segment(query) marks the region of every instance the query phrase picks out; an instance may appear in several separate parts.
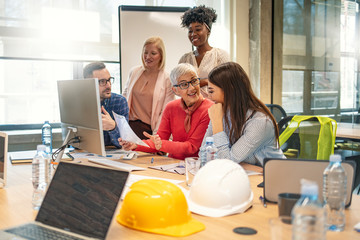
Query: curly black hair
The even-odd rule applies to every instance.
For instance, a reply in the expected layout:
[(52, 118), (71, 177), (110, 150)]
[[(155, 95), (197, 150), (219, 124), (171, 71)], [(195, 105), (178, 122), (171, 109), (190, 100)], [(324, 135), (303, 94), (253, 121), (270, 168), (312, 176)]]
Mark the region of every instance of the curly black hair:
[(207, 7), (204, 5), (199, 5), (201, 6), (194, 7), (188, 10), (183, 14), (181, 18), (182, 22), (181, 23), (182, 27), (188, 27), (191, 23), (196, 22), (202, 23), (206, 23), (211, 30), (212, 24), (216, 21), (217, 17), (216, 11), (212, 8)]

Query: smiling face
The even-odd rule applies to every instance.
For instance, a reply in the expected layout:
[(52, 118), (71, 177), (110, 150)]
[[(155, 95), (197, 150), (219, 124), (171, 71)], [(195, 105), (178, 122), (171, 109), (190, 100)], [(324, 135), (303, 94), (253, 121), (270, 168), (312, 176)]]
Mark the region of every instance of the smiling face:
[[(200, 96), (200, 84), (196, 85), (197, 86), (192, 86), (192, 84), (189, 84), (189, 87), (186, 89), (182, 89), (179, 87), (174, 87), (172, 88), (176, 95), (177, 95), (183, 99), (187, 107), (191, 107), (193, 105), (199, 100)], [(177, 81), (177, 84), (185, 83), (197, 78), (197, 74), (191, 72), (180, 76)]]
[(213, 102), (218, 103), (224, 104), (224, 91), (219, 87), (213, 84), (209, 81), (208, 84), (208, 91), (209, 97)]
[(210, 33), (206, 26), (202, 23), (196, 22), (192, 22), (188, 27), (188, 37), (193, 46), (198, 47), (207, 43), (208, 42), (208, 38)]
[[(99, 89), (100, 99), (101, 101), (107, 98), (110, 98), (111, 96), (111, 84), (109, 81), (105, 84), (107, 85), (101, 86), (99, 84)], [(102, 80), (103, 79), (108, 80), (111, 76), (109, 72), (105, 67), (104, 69), (98, 70), (93, 71), (92, 77), (94, 78), (98, 78), (98, 80)]]
[(162, 58), (161, 54), (159, 50), (155, 44), (147, 44), (149, 45), (145, 45), (143, 49), (143, 61), (145, 65), (146, 68), (154, 68), (158, 69), (160, 64), (161, 58)]

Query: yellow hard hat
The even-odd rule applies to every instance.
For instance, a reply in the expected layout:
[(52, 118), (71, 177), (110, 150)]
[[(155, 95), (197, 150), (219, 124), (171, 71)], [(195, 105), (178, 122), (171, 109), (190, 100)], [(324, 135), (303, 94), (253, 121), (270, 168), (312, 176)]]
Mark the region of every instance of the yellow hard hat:
[(152, 179), (144, 179), (131, 184), (130, 191), (126, 194), (119, 213), (116, 218), (117, 222), (127, 227), (147, 232), (180, 237), (185, 236), (204, 230), (205, 228), (204, 224), (192, 218), (186, 199), (181, 189), (174, 184), (164, 180)]

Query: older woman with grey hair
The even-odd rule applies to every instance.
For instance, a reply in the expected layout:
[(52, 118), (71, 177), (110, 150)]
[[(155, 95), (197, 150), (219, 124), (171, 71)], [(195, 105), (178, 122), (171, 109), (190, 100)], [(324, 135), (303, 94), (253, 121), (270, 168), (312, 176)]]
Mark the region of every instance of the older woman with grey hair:
[[(119, 142), (125, 150), (133, 150), (147, 152), (162, 152), (169, 153), (169, 157), (180, 159), (184, 159), (187, 157), (198, 156), (198, 152), (203, 138), (209, 123), (208, 109), (213, 104), (209, 99), (204, 99), (200, 92), (200, 82), (196, 70), (191, 64), (181, 63), (174, 68), (170, 74), (170, 79), (173, 85), (172, 89), (176, 95), (181, 98), (172, 101), (167, 104), (164, 110), (159, 128), (156, 135), (151, 135), (150, 139), (142, 140), (150, 147), (145, 147), (134, 143), (125, 141), (119, 138)], [(172, 134), (172, 140), (169, 139)]]

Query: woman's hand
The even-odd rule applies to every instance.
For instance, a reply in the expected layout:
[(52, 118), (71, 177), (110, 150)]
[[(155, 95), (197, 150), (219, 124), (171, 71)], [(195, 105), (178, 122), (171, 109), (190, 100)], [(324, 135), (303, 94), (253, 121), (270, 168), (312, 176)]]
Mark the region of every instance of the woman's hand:
[(133, 150), (137, 148), (137, 144), (135, 143), (122, 140), (122, 138), (119, 138), (118, 140), (120, 145), (121, 145), (123, 150), (128, 151)]
[(162, 146), (162, 142), (160, 137), (158, 136), (160, 135), (155, 134), (157, 135), (151, 135), (148, 133), (144, 131), (144, 133), (143, 131), (144, 136), (148, 137), (155, 145), (156, 150), (160, 150)]
[(208, 78), (200, 78), (200, 87), (207, 86), (208, 84)]
[(223, 130), (223, 115), (224, 115), (223, 111), (223, 107), (221, 103), (216, 103), (212, 105), (208, 110), (209, 117), (211, 121), (213, 130), (213, 134), (224, 131)]

